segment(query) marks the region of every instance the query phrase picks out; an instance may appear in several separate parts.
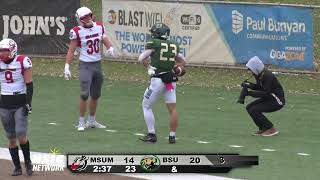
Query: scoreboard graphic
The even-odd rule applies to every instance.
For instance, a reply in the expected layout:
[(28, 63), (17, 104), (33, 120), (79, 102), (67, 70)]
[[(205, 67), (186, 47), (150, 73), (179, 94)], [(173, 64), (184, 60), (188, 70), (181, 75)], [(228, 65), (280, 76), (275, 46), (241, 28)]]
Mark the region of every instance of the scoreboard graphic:
[(67, 168), (73, 173), (228, 173), (232, 168), (245, 167), (250, 167), (254, 165), (258, 165), (258, 156), (242, 156), (238, 154), (148, 154), (128, 154), (122, 155), (118, 154), (110, 155), (77, 154), (76, 154), (67, 154)]

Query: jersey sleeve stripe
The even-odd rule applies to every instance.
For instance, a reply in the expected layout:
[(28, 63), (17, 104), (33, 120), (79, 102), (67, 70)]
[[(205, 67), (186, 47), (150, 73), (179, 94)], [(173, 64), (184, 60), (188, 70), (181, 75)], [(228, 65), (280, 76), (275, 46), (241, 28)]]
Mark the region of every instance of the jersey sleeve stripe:
[(77, 36), (78, 47), (82, 48), (81, 47), (80, 33), (79, 35), (79, 33), (80, 27), (77, 26), (73, 28), (73, 29)]
[(102, 34), (106, 33), (105, 32), (105, 29), (102, 23), (103, 22), (96, 22), (97, 25), (101, 26), (102, 30)]
[(20, 63), (21, 67), (21, 73), (23, 76), (25, 69), (23, 64), (23, 60), (24, 60), (26, 56), (20, 55), (17, 57), (17, 61)]

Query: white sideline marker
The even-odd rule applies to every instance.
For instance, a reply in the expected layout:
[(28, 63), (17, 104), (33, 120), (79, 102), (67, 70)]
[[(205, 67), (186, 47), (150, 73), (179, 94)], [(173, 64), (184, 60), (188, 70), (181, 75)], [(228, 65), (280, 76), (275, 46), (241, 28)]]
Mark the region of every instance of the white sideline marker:
[(197, 141), (197, 143), (204, 144), (209, 144), (211, 142), (203, 141)]
[(57, 125), (57, 123), (53, 122), (47, 124), (51, 125)]
[(277, 150), (274, 149), (262, 149), (262, 151), (273, 152)]
[(113, 132), (113, 133), (118, 131), (116, 130), (106, 129), (108, 130), (104, 130), (108, 132)]
[(297, 153), (297, 155), (304, 156), (309, 156), (311, 154), (303, 153)]
[(140, 136), (144, 136), (144, 134), (140, 133), (136, 133), (133, 135)]
[(229, 147), (238, 148), (244, 147), (240, 145), (229, 145)]

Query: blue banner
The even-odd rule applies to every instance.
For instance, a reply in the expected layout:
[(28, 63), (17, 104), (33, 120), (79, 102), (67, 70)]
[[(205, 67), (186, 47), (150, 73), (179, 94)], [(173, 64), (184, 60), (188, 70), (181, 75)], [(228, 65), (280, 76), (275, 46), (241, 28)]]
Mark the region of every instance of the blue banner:
[(257, 55), (263, 60), (265, 64), (271, 64), (282, 68), (293, 69), (304, 69), (313, 70), (313, 14), (312, 9), (308, 8), (289, 7), (281, 6), (251, 5), (211, 4), (207, 6), (207, 10), (213, 20), (219, 27), (220, 32), (235, 59), (236, 63), (241, 64), (245, 63), (252, 57)]

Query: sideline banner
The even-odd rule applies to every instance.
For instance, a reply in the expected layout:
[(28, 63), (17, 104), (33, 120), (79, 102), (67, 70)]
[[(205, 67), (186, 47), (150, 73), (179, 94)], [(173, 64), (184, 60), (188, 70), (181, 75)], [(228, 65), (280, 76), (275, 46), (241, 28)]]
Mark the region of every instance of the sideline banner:
[(299, 69), (313, 69), (313, 18), (312, 9), (280, 6), (246, 5), (224, 4), (203, 4), (176, 2), (160, 2), (138, 1), (112, 0), (102, 0), (103, 10), (103, 21), (107, 31), (107, 34), (120, 57), (126, 57), (137, 58), (144, 50), (146, 42), (151, 37), (149, 30), (154, 23), (162, 22), (167, 24), (171, 29), (171, 34), (170, 39), (180, 45), (182, 54), (186, 56), (189, 63), (208, 64), (227, 64), (231, 65), (244, 63), (253, 56), (257, 55), (267, 64), (271, 64), (282, 68)]
[(7, 1), (1, 1), (0, 12), (0, 32), (1, 38), (10, 38), (16, 41), (19, 49), (19, 53), (26, 54), (48, 55), (53, 54), (66, 54), (68, 49), (67, 45), (69, 44), (69, 32), (72, 27), (76, 25), (75, 13), (80, 4), (80, 0), (57, 0), (53, 1), (49, 0), (9, 0)]

